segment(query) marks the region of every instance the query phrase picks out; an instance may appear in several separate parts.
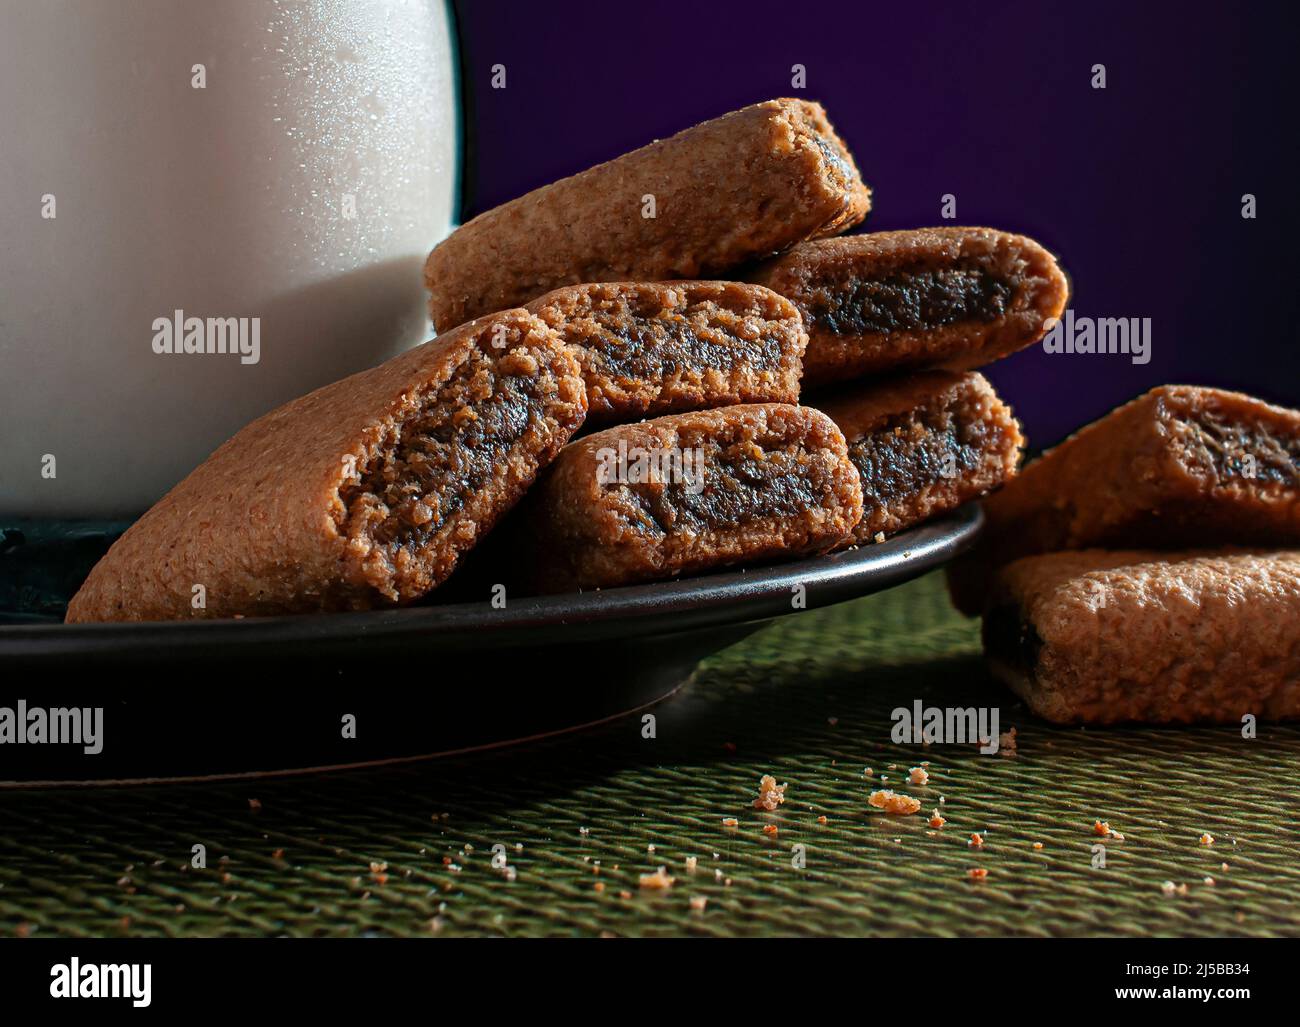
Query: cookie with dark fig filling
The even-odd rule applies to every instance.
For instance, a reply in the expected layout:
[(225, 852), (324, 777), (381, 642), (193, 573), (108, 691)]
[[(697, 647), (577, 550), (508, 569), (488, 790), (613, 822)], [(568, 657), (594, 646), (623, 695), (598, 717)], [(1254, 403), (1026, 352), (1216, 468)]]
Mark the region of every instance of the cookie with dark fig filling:
[(530, 303), (527, 307), (552, 326), (576, 349), (589, 396), (588, 428), (704, 408), (755, 402), (798, 402), (802, 357), (807, 341), (800, 316), (791, 302), (761, 286), (718, 281), (622, 282), (577, 285), (558, 289)]
[(983, 623), (984, 648), (991, 671), (1023, 698), (1037, 715), (1058, 723), (1111, 724), (1121, 722), (1166, 723), (1214, 722), (1240, 725), (1247, 714), (1268, 720), (1300, 717), (1300, 550), (1181, 552), (1079, 550), (1028, 557), (1010, 563), (996, 575)]
[(1061, 316), (1068, 294), (1067, 280), (1051, 254), (1031, 238), (987, 228), (948, 227), (874, 233), (804, 242), (754, 270), (747, 279), (769, 287), (793, 301), (803, 316), (809, 339), (804, 361), (805, 388), (886, 372), (929, 367), (965, 370), (982, 366), (1032, 344), (1043, 337), (1049, 320)]
[(486, 313), (524, 304), (560, 286), (584, 282), (715, 278), (805, 240), (838, 234), (863, 220), (871, 198), (851, 154), (818, 103), (796, 99), (776, 99), (731, 112), (531, 192), (475, 217), (432, 250), (423, 269), (432, 320), (440, 331)]
[(511, 310), (467, 324), (380, 365), (296, 399), (244, 427), (160, 500), (112, 546), (69, 605), (68, 622), (247, 616), (382, 607), (411, 602), (437, 587), (518, 499), (582, 423), (586, 410), (584, 385), (571, 350), (548, 325), (522, 310)]
[(1013, 413), (979, 372), (926, 371), (879, 383), (860, 385), (816, 403), (844, 432), (850, 458), (860, 474), (864, 496), (863, 516), (854, 531), (855, 540), (863, 543), (901, 531), (952, 510), (1003, 485), (1015, 475), (1024, 439)]
[(607, 587), (658, 580), (740, 564), (751, 564), (828, 551), (849, 538), (862, 512), (862, 489), (839, 428), (825, 415), (810, 408), (784, 404), (749, 404), (668, 416), (598, 432), (568, 445), (514, 517), (529, 543), (519, 549), (529, 555), (531, 586), (546, 592)]
[(1024, 468), (1016, 479), (985, 501), (986, 529), (975, 547), (949, 567), (949, 585), (958, 608), (973, 616), (983, 609), (991, 576), (996, 568), (1027, 554), (1093, 547), (1183, 548), (1222, 545), (1300, 546), (1300, 412), (1275, 406), (1243, 394), (1205, 387), (1169, 385), (1158, 387), (1090, 424)]

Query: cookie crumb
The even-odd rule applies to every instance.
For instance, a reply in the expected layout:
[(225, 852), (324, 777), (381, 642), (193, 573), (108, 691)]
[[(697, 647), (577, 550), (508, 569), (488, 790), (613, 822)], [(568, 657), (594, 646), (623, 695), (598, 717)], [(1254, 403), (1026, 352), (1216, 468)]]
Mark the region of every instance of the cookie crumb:
[(972, 833), (972, 834), (968, 843), (971, 847), (982, 847), (984, 843), (982, 836), (978, 833)]
[(639, 886), (644, 889), (661, 890), (670, 888), (673, 884), (675, 879), (666, 873), (666, 867), (661, 866), (655, 871), (649, 874), (639, 875)]
[(762, 830), (764, 834), (770, 837), (774, 837), (777, 835), (778, 831), (777, 825), (772, 824), (768, 824), (763, 826)]
[(1201, 845), (1213, 845), (1215, 840), (1211, 834), (1207, 833), (1203, 833), (1199, 840)]
[(936, 807), (932, 812), (931, 816), (928, 821), (929, 826), (936, 829), (941, 828), (946, 824), (946, 820), (940, 815), (939, 811)]
[(919, 800), (913, 797), (899, 794), (889, 790), (879, 790), (871, 793), (868, 798), (869, 804), (888, 813), (903, 815), (909, 815), (918, 811), (921, 805)]
[(984, 868), (972, 868), (968, 871), (968, 875), (971, 879), (978, 880), (982, 880), (986, 878), (988, 874), (988, 870)]
[(925, 767), (917, 766), (909, 770), (909, 782), (914, 785), (923, 786), (927, 784), (929, 779), (929, 774)]
[(1031, 847), (1035, 850), (1039, 850), (1043, 849), (1043, 842), (1034, 842)]
[(778, 785), (774, 777), (765, 774), (761, 777), (759, 787), (759, 795), (753, 802), (754, 808), (772, 812), (785, 801), (785, 791), (788, 786), (784, 783)]
[(692, 896), (689, 900), (689, 905), (692, 911), (703, 912), (707, 904), (707, 896)]
[(684, 860), (686, 871), (690, 873), (694, 873), (697, 870), (698, 860), (696, 856), (687, 856)]
[(729, 828), (734, 828), (738, 826), (738, 820), (733, 817), (726, 817), (721, 820), (723, 826)]
[(1111, 835), (1111, 830), (1108, 823), (1096, 819), (1093, 830), (1096, 835), (1105, 837)]

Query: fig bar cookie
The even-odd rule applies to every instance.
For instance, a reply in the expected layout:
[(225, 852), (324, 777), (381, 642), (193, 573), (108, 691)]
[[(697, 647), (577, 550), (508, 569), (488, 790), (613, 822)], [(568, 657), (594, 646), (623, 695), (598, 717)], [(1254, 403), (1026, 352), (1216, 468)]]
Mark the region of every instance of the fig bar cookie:
[(1047, 320), (1061, 315), (1069, 292), (1066, 280), (1051, 254), (1029, 238), (986, 228), (951, 227), (877, 233), (803, 243), (757, 269), (749, 278), (793, 300), (803, 316), (810, 338), (803, 366), (806, 387), (896, 369), (935, 367), (963, 370), (981, 366), (1029, 345), (1042, 337)]
[(1145, 546), (1161, 548), (1232, 544), (1253, 545), (1300, 545), (1300, 413), (1270, 405), (1242, 394), (1192, 386), (1161, 386), (1110, 413), (1028, 465), (1017, 478), (985, 503), (986, 531), (974, 549), (950, 567), (950, 583), (957, 607), (972, 615), (981, 611), (991, 570), (1023, 555), (1092, 546), (1122, 548)]
[(982, 630), (989, 667), (1027, 702), (1035, 713), (1054, 722), (1102, 724), (1124, 721), (1158, 723), (1204, 721), (1239, 724), (1246, 713), (1268, 719), (1300, 716), (1300, 551), (1176, 553), (1084, 550), (1024, 558), (1001, 569)]
[(819, 405), (845, 434), (849, 455), (860, 475), (864, 494), (863, 516), (854, 532), (857, 542), (869, 542), (879, 533), (893, 533), (949, 511), (996, 488), (1015, 475), (1023, 438), (1011, 411), (979, 372), (926, 371), (836, 397)]
[(675, 415), (605, 430), (568, 445), (523, 508), (535, 558), (534, 583), (545, 591), (605, 587), (666, 578), (739, 563), (756, 562), (831, 549), (849, 536), (862, 511), (862, 491), (840, 431), (827, 416), (809, 408), (780, 404), (754, 404)]
[(838, 233), (862, 220), (869, 208), (869, 195), (850, 154), (816, 103), (782, 98), (743, 108), (532, 192), (472, 219), (433, 250), (424, 266), (431, 316), (440, 331), (473, 317), (527, 302), (557, 287), (580, 282), (722, 277), (732, 267), (782, 250), (801, 240)]
[(294, 400), (242, 429), (144, 515), (107, 553), (70, 604), (68, 621), (151, 620), (365, 608), (414, 601), (447, 578), (461, 558), (513, 504), (581, 424), (586, 410), (583, 384), (572, 352), (548, 326), (523, 310), (512, 310), (470, 324), (373, 368)]
[(760, 286), (708, 281), (658, 283), (629, 282), (579, 285), (562, 288), (537, 299), (528, 306), (577, 348), (589, 399), (588, 425), (618, 423), (664, 414), (748, 402), (798, 402), (802, 356), (807, 339), (798, 310), (787, 300)]

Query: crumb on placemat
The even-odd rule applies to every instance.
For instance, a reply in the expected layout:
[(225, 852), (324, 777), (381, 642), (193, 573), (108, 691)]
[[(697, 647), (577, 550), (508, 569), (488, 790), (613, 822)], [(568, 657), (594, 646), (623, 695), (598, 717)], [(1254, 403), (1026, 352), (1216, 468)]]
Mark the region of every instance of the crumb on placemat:
[(759, 787), (759, 795), (753, 802), (754, 808), (765, 810), (769, 812), (773, 811), (785, 801), (785, 791), (788, 785), (784, 783), (778, 784), (773, 776), (765, 774), (761, 777)]
[(869, 805), (891, 814), (908, 815), (915, 813), (920, 809), (921, 804), (919, 800), (913, 797), (899, 794), (889, 790), (878, 790), (871, 793), (868, 798)]
[(667, 874), (666, 867), (661, 866), (651, 873), (640, 875), (639, 880), (640, 887), (644, 889), (659, 890), (670, 888), (673, 884), (675, 879)]

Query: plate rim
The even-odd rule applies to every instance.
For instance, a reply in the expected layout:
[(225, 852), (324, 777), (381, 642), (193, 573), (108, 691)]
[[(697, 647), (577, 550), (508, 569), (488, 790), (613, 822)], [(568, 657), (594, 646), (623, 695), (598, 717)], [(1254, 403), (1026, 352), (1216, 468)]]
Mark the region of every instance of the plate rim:
[[(828, 605), (891, 588), (943, 564), (973, 546), (983, 527), (984, 516), (977, 500), (883, 541), (809, 558), (632, 586), (510, 599), (503, 609), (494, 609), (488, 600), (365, 611), (179, 621), (0, 625), (0, 659), (43, 659), (107, 657), (153, 648), (169, 659), (216, 646), (260, 647), (419, 638), (458, 647), (457, 636), (478, 636), (463, 648), (483, 648), (485, 631), (492, 645), (511, 646), (561, 644), (608, 636), (614, 626), (626, 638), (766, 620)], [(805, 586), (805, 606), (796, 609), (789, 599), (796, 584)]]

